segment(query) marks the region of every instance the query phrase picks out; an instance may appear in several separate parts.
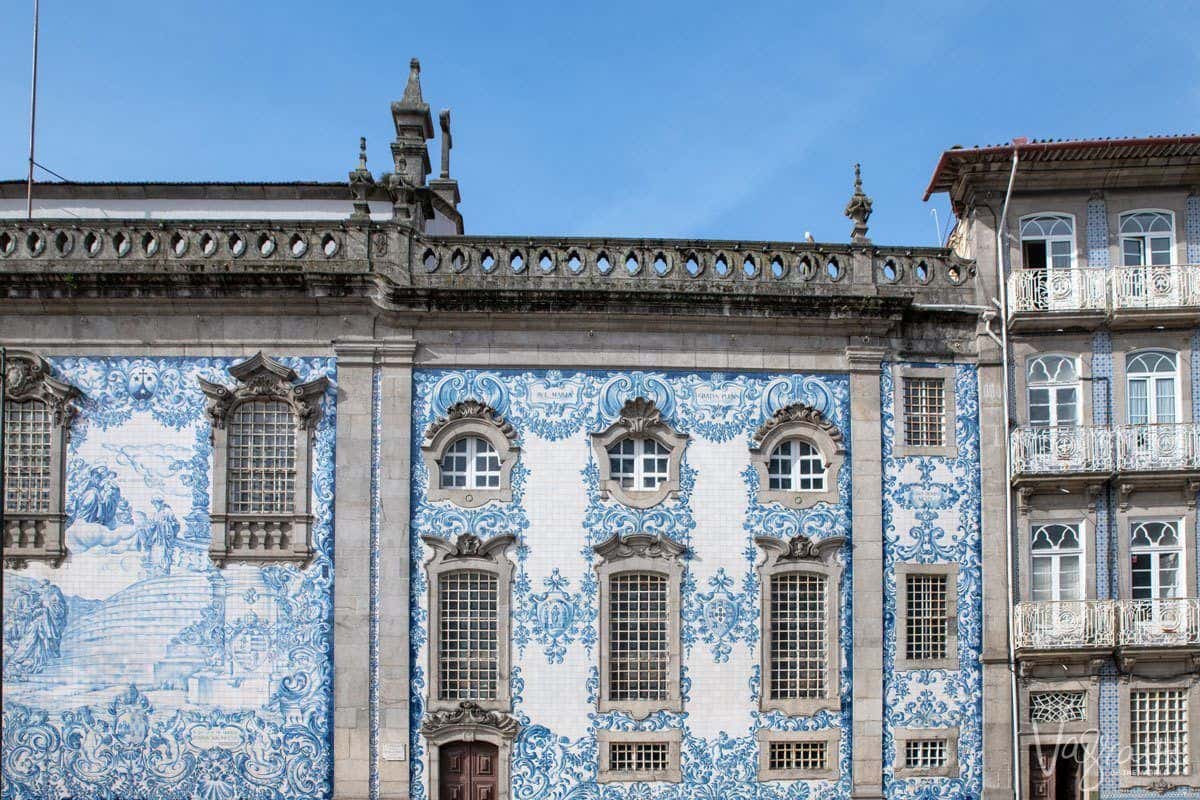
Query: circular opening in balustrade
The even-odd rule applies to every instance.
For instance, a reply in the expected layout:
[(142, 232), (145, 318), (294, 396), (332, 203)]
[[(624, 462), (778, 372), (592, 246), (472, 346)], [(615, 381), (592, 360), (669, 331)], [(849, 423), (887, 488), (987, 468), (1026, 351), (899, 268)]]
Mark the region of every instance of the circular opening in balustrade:
[(67, 231), (59, 231), (56, 235), (54, 239), (55, 248), (60, 256), (65, 256), (72, 252), (74, 240), (72, 236)]
[(157, 254), (159, 247), (159, 241), (157, 236), (150, 232), (146, 232), (141, 239), (141, 245), (144, 255), (148, 257), (152, 257)]
[(113, 238), (113, 244), (114, 250), (118, 258), (123, 258), (130, 252), (132, 245), (131, 238), (123, 231), (117, 233)]
[(103, 244), (101, 237), (93, 231), (89, 231), (84, 236), (83, 241), (84, 251), (88, 257), (94, 257), (101, 252)]
[(16, 239), (7, 232), (0, 232), (0, 255), (9, 256), (15, 251), (16, 245)]
[(228, 245), (229, 249), (234, 258), (240, 258), (245, 252), (247, 247), (247, 243), (244, 237), (238, 233), (234, 233), (229, 236)]
[(273, 235), (265, 233), (260, 235), (257, 242), (257, 247), (259, 252), (262, 257), (270, 257), (275, 252), (277, 244)]
[(291, 257), (298, 258), (306, 254), (308, 247), (307, 238), (297, 232), (290, 238), (289, 247)]
[(189, 244), (187, 238), (178, 231), (171, 236), (170, 243), (170, 248), (173, 254), (177, 257), (181, 257), (186, 253)]
[(326, 258), (331, 258), (338, 253), (340, 246), (338, 239), (330, 233), (326, 232), (321, 239), (321, 249)]
[(35, 257), (41, 255), (45, 248), (46, 244), (45, 237), (35, 230), (27, 236), (26, 243), (27, 249), (30, 254)]

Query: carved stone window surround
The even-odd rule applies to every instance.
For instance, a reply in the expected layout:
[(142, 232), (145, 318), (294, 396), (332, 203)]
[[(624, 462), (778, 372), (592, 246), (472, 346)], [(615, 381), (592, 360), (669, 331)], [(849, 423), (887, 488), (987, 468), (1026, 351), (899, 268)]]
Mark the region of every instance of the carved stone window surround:
[[(599, 754), (599, 767), (597, 779), (598, 783), (627, 782), (665, 782), (678, 783), (682, 781), (681, 768), (681, 729), (666, 729), (654, 731), (621, 731), (602, 729), (596, 731), (596, 736)], [(668, 746), (667, 766), (665, 770), (650, 772), (621, 771), (612, 769), (610, 762), (610, 744), (615, 743), (629, 742), (662, 743)]]
[[(797, 403), (778, 410), (758, 428), (752, 438), (751, 459), (759, 478), (758, 498), (760, 503), (777, 502), (794, 509), (808, 508), (820, 502), (834, 503), (838, 502), (838, 477), (845, 458), (845, 443), (840, 430), (819, 411), (809, 406)], [(824, 489), (817, 491), (805, 491), (795, 488), (788, 490), (770, 488), (769, 462), (776, 447), (785, 441), (801, 441), (811, 444), (820, 454), (825, 466)]]
[(483, 709), (476, 703), (465, 701), (458, 704), (455, 708), (428, 712), (420, 730), (426, 739), (428, 755), (426, 761), (429, 778), (428, 786), (435, 792), (440, 785), (440, 748), (450, 743), (480, 741), (497, 746), (497, 800), (510, 800), (510, 770), (513, 741), (520, 731), (520, 722), (510, 714)]
[[(470, 702), (486, 711), (506, 712), (511, 710), (510, 663), (511, 587), (514, 565), (505, 554), (506, 549), (516, 544), (515, 536), (505, 534), (482, 540), (471, 534), (461, 534), (455, 542), (428, 535), (421, 537), (434, 553), (426, 562), (428, 590), (429, 640), (427, 649), (429, 677), (426, 707), (433, 711), (459, 708), (465, 702)], [(493, 574), (497, 580), (497, 698), (466, 701), (439, 698), (441, 679), (441, 633), (440, 582), (444, 575), (463, 570), (481, 571)]]
[[(308, 564), (314, 553), (311, 537), (312, 521), (310, 491), (313, 437), (321, 415), (321, 400), (329, 384), (325, 376), (299, 385), (296, 372), (259, 351), (254, 357), (229, 367), (229, 373), (238, 382), (232, 387), (199, 379), (201, 389), (209, 399), (208, 414), (212, 424), (213, 462), (213, 482), (210, 557), (220, 567), (232, 562)], [(243, 403), (276, 400), (290, 407), (296, 425), (294, 441), (294, 479), (292, 511), (280, 513), (230, 513), (229, 508), (229, 438), (227, 424), (234, 411)]]
[[(893, 457), (923, 456), (956, 457), (958, 453), (956, 435), (955, 369), (951, 367), (916, 367), (897, 365), (894, 372), (893, 397), (894, 424)], [(905, 444), (906, 440), (905, 428), (906, 422), (904, 395), (905, 382), (911, 379), (940, 379), (943, 383), (943, 398), (944, 404), (942, 446), (917, 446)]]
[[(421, 447), (423, 459), (429, 477), (426, 496), (429, 501), (447, 500), (461, 507), (476, 508), (491, 501), (510, 502), (512, 498), (511, 472), (518, 459), (520, 450), (516, 443), (517, 436), (513, 426), (491, 407), (477, 400), (465, 400), (450, 407), (444, 416), (432, 423), (425, 432)], [(479, 437), (491, 445), (498, 455), (500, 462), (499, 487), (484, 488), (468, 487), (443, 487), (441, 463), (447, 449), (456, 442), (467, 437)]]
[[(664, 537), (641, 533), (622, 535), (618, 533), (593, 548), (599, 559), (595, 566), (599, 587), (599, 626), (600, 688), (598, 706), (600, 712), (621, 711), (641, 720), (658, 710), (682, 712), (680, 656), (681, 650), (680, 630), (681, 586), (684, 571), (683, 556), (687, 551), (684, 546)], [(610, 676), (611, 656), (609, 598), (611, 577), (629, 573), (650, 573), (667, 577), (668, 663), (667, 698), (660, 700), (610, 700)]]
[[(840, 584), (842, 568), (836, 556), (847, 540), (842, 536), (832, 536), (815, 543), (802, 535), (788, 540), (756, 536), (755, 543), (766, 555), (758, 567), (760, 590), (760, 616), (762, 631), (760, 662), (762, 681), (759, 704), (762, 712), (779, 711), (790, 716), (811, 716), (822, 710), (835, 711), (840, 710), (840, 675), (841, 657), (840, 624), (841, 605)], [(770, 608), (770, 588), (773, 577), (785, 574), (818, 574), (825, 578), (826, 651), (825, 670), (825, 690), (822, 697), (786, 699), (771, 698), (771, 663), (770, 646), (773, 629)]]
[[(65, 453), (70, 434), (70, 426), (78, 410), (75, 401), (82, 396), (78, 389), (53, 377), (49, 363), (37, 354), (22, 350), (9, 350), (6, 355), (5, 374), (0, 379), (4, 381), (4, 403), (40, 403), (45, 406), (50, 422), (50, 447), (48, 511), (5, 507), (3, 515), (3, 564), (6, 569), (21, 569), (33, 561), (41, 562), (58, 567), (67, 555), (65, 540), (66, 515), (65, 510)], [(6, 506), (8, 489), (6, 485), (0, 504)], [(13, 457), (6, 449), (5, 462)]]
[[(841, 728), (827, 728), (814, 731), (784, 731), (761, 729), (756, 734), (759, 748), (758, 777), (759, 781), (826, 780), (837, 780), (841, 773), (840, 764)], [(826, 747), (826, 768), (822, 770), (799, 769), (775, 770), (770, 769), (770, 742), (824, 742)]]
[[(899, 670), (936, 669), (955, 670), (960, 669), (957, 634), (958, 564), (923, 564), (901, 563), (894, 566), (896, 593), (896, 651), (894, 669)], [(940, 575), (946, 577), (946, 623), (945, 658), (909, 659), (906, 654), (906, 645), (908, 637), (908, 620), (907, 583), (909, 575)]]
[[(679, 492), (681, 459), (688, 439), (688, 434), (678, 433), (664, 421), (653, 400), (639, 396), (626, 402), (618, 419), (603, 431), (592, 434), (591, 440), (599, 472), (600, 495), (602, 499), (613, 497), (627, 506), (642, 509), (654, 507), (670, 497), (677, 497)], [(626, 438), (652, 438), (668, 450), (668, 478), (652, 490), (639, 490), (622, 487), (611, 475), (608, 448)]]
[[(1181, 787), (1200, 788), (1200, 771), (1194, 766), (1200, 763), (1200, 686), (1200, 677), (1195, 674), (1165, 679), (1156, 679), (1133, 677), (1123, 674), (1118, 683), (1119, 785), (1120, 789), (1141, 788), (1162, 792)], [(1185, 692), (1187, 704), (1188, 751), (1187, 760), (1192, 765), (1191, 774), (1163, 776), (1153, 775), (1136, 775), (1132, 774), (1131, 692), (1147, 690), (1179, 690)]]
[[(925, 777), (957, 777), (959, 773), (958, 762), (959, 727), (945, 727), (943, 728), (896, 728), (893, 733), (895, 750), (894, 774), (896, 778)], [(906, 762), (906, 742), (918, 740), (945, 740), (945, 761), (942, 766), (932, 768), (909, 766)]]

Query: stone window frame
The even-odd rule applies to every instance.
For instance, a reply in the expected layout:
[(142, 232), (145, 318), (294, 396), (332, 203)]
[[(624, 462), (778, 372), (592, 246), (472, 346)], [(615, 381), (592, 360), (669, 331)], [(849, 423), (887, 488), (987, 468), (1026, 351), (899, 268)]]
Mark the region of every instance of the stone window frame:
[(1134, 526), (1144, 522), (1168, 522), (1177, 524), (1181, 553), (1179, 578), (1182, 598), (1191, 597), (1196, 583), (1197, 571), (1196, 544), (1196, 522), (1195, 509), (1186, 503), (1179, 503), (1162, 496), (1156, 498), (1151, 493), (1147, 492), (1138, 497), (1134, 507), (1118, 505), (1115, 515), (1118, 559), (1117, 571), (1118, 587), (1118, 599), (1132, 599), (1132, 552), (1131, 539)]
[[(618, 532), (607, 540), (593, 547), (598, 560), (594, 568), (597, 574), (599, 611), (599, 643), (598, 647), (600, 682), (597, 711), (604, 713), (617, 711), (628, 714), (635, 719), (644, 719), (656, 711), (682, 712), (683, 708), (680, 686), (681, 674), (681, 590), (684, 571), (683, 557), (688, 551), (686, 547), (668, 538), (644, 533), (622, 534)], [(651, 573), (666, 577), (668, 584), (668, 679), (668, 698), (661, 700), (609, 700), (610, 685), (609, 582), (611, 577), (627, 573)]]
[[(960, 670), (958, 647), (958, 609), (959, 565), (948, 563), (929, 564), (903, 563), (894, 567), (896, 586), (896, 605), (895, 670), (935, 669)], [(907, 609), (907, 580), (909, 575), (944, 575), (947, 579), (947, 608), (946, 657), (938, 659), (910, 659), (905, 655), (908, 632)]]
[[(957, 457), (958, 449), (956, 434), (956, 370), (954, 366), (920, 367), (898, 365), (894, 368), (893, 393), (893, 407), (894, 433), (892, 445), (892, 457), (927, 456), (953, 458)], [(913, 446), (905, 444), (905, 433), (906, 417), (904, 405), (904, 385), (907, 380), (914, 379), (942, 379), (945, 405), (943, 416), (943, 444), (939, 446)]]
[[(836, 503), (839, 498), (839, 475), (845, 459), (846, 449), (842, 432), (817, 409), (797, 402), (778, 410), (753, 433), (750, 449), (751, 461), (759, 477), (758, 501), (763, 504), (775, 502), (793, 509), (809, 508), (821, 502)], [(770, 489), (769, 463), (774, 449), (784, 441), (803, 441), (817, 449), (825, 465), (825, 489), (818, 491)]]
[[(677, 431), (662, 419), (661, 412), (650, 398), (637, 397), (625, 402), (617, 420), (602, 431), (591, 434), (591, 442), (599, 473), (599, 492), (602, 499), (613, 497), (626, 506), (641, 509), (652, 508), (667, 499), (677, 497), (680, 490), (680, 474), (682, 458), (689, 436)], [(652, 438), (668, 450), (668, 477), (653, 490), (626, 489), (611, 477), (608, 448), (626, 438)]]
[(1038, 526), (1059, 524), (1078, 526), (1082, 539), (1083, 551), (1082, 580), (1084, 600), (1097, 599), (1096, 569), (1097, 516), (1093, 496), (1089, 496), (1089, 503), (1081, 508), (1041, 508), (1031, 509), (1027, 506), (1015, 517), (1019, 532), (1017, 549), (1021, 567), (1018, 571), (1018, 599), (1028, 601), (1032, 598), (1032, 533)]
[(511, 714), (483, 709), (476, 703), (463, 701), (454, 708), (437, 711), (427, 710), (420, 730), (427, 743), (426, 769), (428, 773), (430, 787), (440, 787), (440, 747), (457, 742), (480, 741), (495, 745), (497, 749), (497, 789), (496, 800), (508, 800), (511, 796), (511, 779), (512, 745), (521, 728), (520, 722)]
[[(465, 532), (454, 541), (428, 535), (421, 536), (422, 541), (434, 552), (425, 563), (427, 586), (428, 639), (427, 644), (428, 674), (426, 708), (432, 711), (444, 711), (458, 708), (466, 701), (486, 711), (509, 712), (512, 707), (510, 679), (511, 671), (511, 589), (515, 566), (505, 551), (518, 542), (512, 534), (503, 534), (484, 540)], [(490, 700), (477, 699), (467, 701), (439, 698), (441, 670), (440, 611), (439, 593), (441, 575), (464, 570), (493, 573), (497, 580), (497, 698)]]
[[(515, 429), (502, 415), (489, 405), (478, 400), (468, 399), (453, 405), (426, 429), (421, 446), (422, 456), (428, 477), (426, 499), (430, 501), (448, 501), (463, 508), (475, 508), (492, 501), (512, 502), (512, 471), (520, 455)], [(441, 463), (448, 447), (466, 437), (478, 437), (489, 443), (495, 449), (500, 461), (500, 478), (498, 487), (479, 488), (473, 487), (442, 487)]]
[[(597, 782), (602, 783), (635, 782), (657, 782), (678, 783), (682, 782), (681, 764), (681, 750), (682, 730), (675, 728), (650, 731), (622, 731), (603, 729), (595, 731), (598, 750), (598, 767)], [(668, 766), (665, 770), (652, 772), (619, 771), (611, 769), (609, 759), (609, 745), (618, 742), (664, 743), (668, 745)]]
[[(767, 729), (760, 729), (756, 735), (758, 746), (758, 781), (822, 780), (836, 781), (841, 776), (841, 751), (842, 729), (837, 727), (811, 731), (783, 731)], [(827, 762), (824, 770), (797, 769), (783, 770), (772, 770), (769, 765), (769, 746), (771, 742), (789, 742), (791, 741), (822, 741), (826, 743)]]
[[(898, 727), (893, 730), (894, 752), (894, 777), (899, 778), (932, 777), (957, 777), (959, 770), (958, 757), (959, 729), (956, 725), (952, 727)], [(908, 741), (939, 740), (946, 740), (946, 761), (941, 767), (933, 768), (909, 767), (906, 762), (905, 746)]]
[[(8, 569), (23, 569), (33, 562), (44, 563), (54, 568), (59, 567), (68, 554), (66, 546), (66, 452), (72, 423), (78, 411), (76, 401), (83, 396), (79, 389), (53, 377), (50, 365), (42, 356), (27, 350), (9, 350), (6, 355), (4, 381), (4, 403), (40, 402), (46, 406), (51, 424), (49, 494), (49, 508), (46, 512), (3, 508), (3, 566)], [(0, 505), (7, 504), (7, 486), (0, 498)]]
[[(1200, 768), (1195, 768), (1200, 762), (1200, 677), (1195, 674), (1171, 678), (1157, 679), (1122, 674), (1118, 684), (1118, 724), (1119, 744), (1118, 767), (1119, 789), (1145, 788), (1160, 792), (1165, 792), (1175, 788), (1200, 788)], [(1188, 706), (1187, 711), (1189, 761), (1192, 766), (1191, 774), (1170, 776), (1148, 775), (1133, 775), (1131, 771), (1132, 746), (1130, 696), (1132, 692), (1142, 690), (1181, 690), (1185, 692)]]
[[(207, 413), (210, 419), (213, 451), (213, 477), (210, 556), (219, 568), (232, 563), (293, 563), (306, 567), (315, 553), (312, 541), (313, 518), (311, 501), (312, 453), (316, 429), (322, 414), (322, 398), (330, 384), (325, 375), (301, 384), (295, 371), (259, 351), (255, 356), (229, 367), (228, 371), (237, 383), (232, 388), (200, 378), (198, 382), (208, 401)], [(294, 466), (296, 471), (291, 512), (236, 514), (229, 511), (228, 464), (229, 438), (227, 424), (235, 409), (246, 402), (273, 401), (287, 403), (293, 414), (296, 425)]]
[[(755, 538), (755, 543), (766, 555), (757, 568), (760, 590), (760, 669), (762, 678), (758, 708), (762, 712), (778, 711), (791, 716), (811, 716), (823, 710), (835, 712), (841, 709), (841, 579), (843, 567), (836, 558), (847, 540), (842, 536), (832, 536), (815, 542), (801, 535), (787, 540), (761, 536)], [(778, 574), (820, 574), (826, 579), (826, 671), (825, 696), (817, 698), (775, 699), (768, 697), (771, 671), (769, 642), (772, 630), (769, 608), (769, 588), (771, 579)]]
[[(1026, 679), (1022, 681), (1019, 691), (1021, 710), (1019, 718), (1019, 726), (1023, 732), (1036, 732), (1041, 735), (1057, 734), (1082, 736), (1097, 727), (1096, 722), (1099, 718), (1099, 690), (1097, 678), (1093, 677), (1070, 679)], [(1059, 723), (1036, 723), (1032, 718), (1032, 707), (1031, 696), (1036, 693), (1071, 692), (1084, 693), (1085, 719)]]

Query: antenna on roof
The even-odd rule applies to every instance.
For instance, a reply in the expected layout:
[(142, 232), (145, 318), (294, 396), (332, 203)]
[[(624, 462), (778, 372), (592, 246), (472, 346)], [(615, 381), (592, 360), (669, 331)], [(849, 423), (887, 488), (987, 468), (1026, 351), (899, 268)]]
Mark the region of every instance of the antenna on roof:
[(37, 86), (39, 14), (39, 0), (34, 0), (33, 33), (30, 127), (27, 187), (27, 218), (32, 220), (33, 187), (35, 160), (35, 136), (36, 114)]

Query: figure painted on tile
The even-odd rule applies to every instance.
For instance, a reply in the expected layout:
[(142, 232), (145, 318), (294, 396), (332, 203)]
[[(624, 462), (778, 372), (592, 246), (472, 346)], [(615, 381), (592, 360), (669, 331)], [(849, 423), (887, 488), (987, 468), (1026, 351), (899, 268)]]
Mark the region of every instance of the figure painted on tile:
[(137, 548), (142, 554), (142, 565), (150, 572), (163, 575), (170, 574), (181, 525), (170, 508), (161, 497), (155, 497), (152, 502), (155, 510), (151, 516), (139, 511), (137, 525)]
[(41, 672), (49, 662), (58, 657), (61, 637), (67, 621), (67, 604), (59, 588), (47, 581), (37, 581), (26, 587), (16, 589), (17, 595), (5, 616), (3, 631), (4, 656), (3, 673), (6, 680), (21, 679)]
[(75, 508), (77, 521), (102, 525), (113, 531), (122, 520), (120, 512), (123, 498), (116, 480), (117, 474), (103, 464), (90, 468), (85, 483)]

